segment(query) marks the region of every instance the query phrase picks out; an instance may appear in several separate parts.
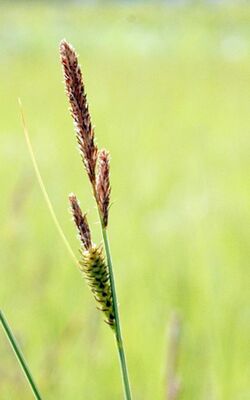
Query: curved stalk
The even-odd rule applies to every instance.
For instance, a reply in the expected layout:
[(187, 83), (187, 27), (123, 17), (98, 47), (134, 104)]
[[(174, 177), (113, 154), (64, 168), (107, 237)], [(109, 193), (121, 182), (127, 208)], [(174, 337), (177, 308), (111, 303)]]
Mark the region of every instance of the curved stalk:
[(66, 237), (62, 228), (56, 215), (50, 199), (44, 183), (37, 163), (33, 148), (31, 142), (28, 130), (26, 124), (23, 111), (22, 104), (20, 99), (18, 99), (20, 110), (23, 130), (26, 142), (30, 156), (36, 176), (39, 185), (50, 213), (55, 226), (67, 250), (74, 262), (78, 269), (79, 266), (77, 258), (74, 253)]

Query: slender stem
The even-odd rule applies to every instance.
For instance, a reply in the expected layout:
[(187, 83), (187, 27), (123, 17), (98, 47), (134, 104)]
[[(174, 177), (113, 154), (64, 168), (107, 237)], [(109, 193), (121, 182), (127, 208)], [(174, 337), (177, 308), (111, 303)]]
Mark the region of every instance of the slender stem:
[(4, 331), (17, 358), (20, 364), (25, 376), (29, 383), (34, 396), (36, 400), (42, 400), (42, 398), (37, 388), (33, 379), (30, 371), (18, 345), (16, 340), (6, 319), (2, 311), (0, 309), (0, 318)]
[[(118, 351), (123, 381), (124, 390), (125, 398), (127, 400), (131, 400), (132, 398), (131, 394), (130, 387), (128, 372), (126, 360), (124, 347), (122, 338), (118, 307), (118, 302), (116, 293), (114, 276), (113, 271), (113, 267), (112, 260), (109, 243), (107, 232), (107, 230), (102, 224), (102, 232), (104, 243), (107, 258), (107, 262), (109, 270), (111, 288), (113, 300), (115, 319), (115, 334)], [(101, 218), (100, 216), (101, 224), (102, 222)]]
[(45, 200), (47, 206), (50, 212), (51, 216), (56, 228), (68, 251), (70, 255), (77, 267), (79, 267), (78, 260), (73, 251), (64, 233), (62, 228), (56, 215), (50, 199), (42, 178), (36, 159), (26, 124), (23, 110), (21, 101), (19, 98), (19, 104), (21, 115), (24, 135), (25, 137), (28, 149), (37, 179), (41, 190)]

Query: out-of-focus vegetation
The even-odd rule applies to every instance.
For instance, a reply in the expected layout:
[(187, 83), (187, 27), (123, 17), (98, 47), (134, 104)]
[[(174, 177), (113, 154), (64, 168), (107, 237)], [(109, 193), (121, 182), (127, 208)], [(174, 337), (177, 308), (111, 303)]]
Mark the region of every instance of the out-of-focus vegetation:
[[(112, 334), (95, 309), (94, 301), (57, 234), (37, 184), (22, 133), (17, 98), (21, 97), (38, 162), (59, 219), (75, 251), (78, 247), (74, 227), (68, 212), (68, 192), (77, 192), (94, 228), (96, 242), (100, 240), (99, 229), (88, 182), (81, 165), (64, 91), (58, 53), (58, 42), (65, 36), (77, 49), (84, 72), (90, 106), (99, 146), (106, 146), (112, 153), (112, 195), (114, 204), (111, 209), (110, 234), (123, 328), (133, 391), (135, 400), (163, 400), (165, 391), (166, 325), (173, 309), (177, 310), (183, 319), (179, 369), (182, 382), (181, 399), (249, 400), (249, 344), (250, 316), (249, 312), (250, 208), (249, 108), (250, 100), (250, 7), (215, 7), (113, 6), (101, 7), (18, 4), (0, 6), (0, 74), (1, 190), (0, 203), (1, 217), (0, 304), (9, 319), (45, 399), (73, 399), (116, 400), (122, 398), (118, 362)], [(33, 398), (6, 340), (0, 331), (0, 396), (1, 400)]]

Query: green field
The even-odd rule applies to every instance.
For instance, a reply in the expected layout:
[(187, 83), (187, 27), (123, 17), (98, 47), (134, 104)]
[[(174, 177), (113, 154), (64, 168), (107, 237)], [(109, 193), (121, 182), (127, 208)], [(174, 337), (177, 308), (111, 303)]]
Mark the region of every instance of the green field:
[[(22, 132), (17, 98), (21, 97), (29, 130), (38, 162), (56, 213), (73, 248), (77, 252), (78, 244), (68, 208), (68, 193), (74, 191), (81, 200), (82, 208), (88, 211), (96, 242), (101, 241), (96, 211), (87, 179), (80, 162), (64, 90), (58, 52), (59, 41), (65, 37), (77, 49), (83, 69), (90, 107), (99, 146), (108, 147), (112, 156), (112, 204), (110, 220), (110, 235), (124, 336), (133, 392), (135, 400), (166, 400), (166, 364), (167, 328), (170, 316), (175, 309), (181, 315), (182, 325), (178, 372), (181, 379), (181, 400), (246, 400), (250, 398), (250, 314), (249, 310), (250, 212), (250, 135), (250, 6), (211, 7), (118, 6), (94, 7), (18, 4), (0, 5), (0, 97), (1, 217), (0, 304), (12, 326), (45, 399), (122, 400), (118, 360), (112, 334), (95, 308), (95, 304), (87, 287), (71, 260), (53, 224), (36, 180)], [(0, 400), (26, 400), (33, 398), (2, 331), (0, 331)]]

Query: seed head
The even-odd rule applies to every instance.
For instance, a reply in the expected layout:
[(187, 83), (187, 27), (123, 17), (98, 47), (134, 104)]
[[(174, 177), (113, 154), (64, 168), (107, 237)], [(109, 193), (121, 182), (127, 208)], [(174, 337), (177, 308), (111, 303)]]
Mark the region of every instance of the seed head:
[(109, 275), (108, 268), (105, 262), (102, 247), (94, 245), (86, 251), (82, 252), (81, 269), (94, 296), (98, 304), (98, 309), (104, 313), (106, 318), (105, 321), (114, 329), (115, 322), (112, 295), (110, 284), (110, 280)]
[(99, 209), (101, 214), (104, 227), (107, 227), (108, 223), (110, 196), (111, 189), (110, 184), (110, 176), (109, 153), (104, 149), (98, 152), (98, 168), (96, 186), (97, 201)]
[(81, 156), (83, 162), (91, 183), (94, 188), (95, 182), (95, 172), (97, 157), (97, 147), (94, 140), (94, 129), (92, 125), (83, 81), (81, 71), (76, 53), (72, 46), (64, 40), (60, 43), (60, 49), (61, 63), (63, 68), (66, 92), (70, 105), (70, 109), (74, 122), (75, 130)]
[(75, 224), (78, 230), (80, 240), (83, 248), (87, 250), (91, 247), (92, 243), (91, 242), (91, 235), (89, 226), (87, 220), (86, 214), (83, 214), (78, 201), (75, 195), (73, 193), (69, 195), (69, 199), (72, 213)]

